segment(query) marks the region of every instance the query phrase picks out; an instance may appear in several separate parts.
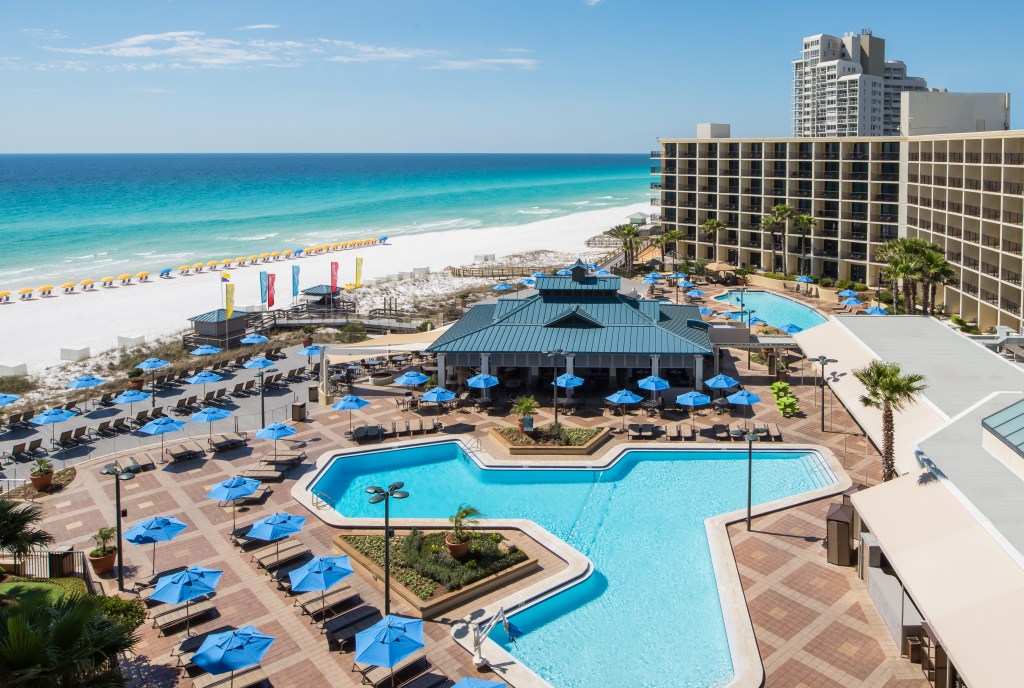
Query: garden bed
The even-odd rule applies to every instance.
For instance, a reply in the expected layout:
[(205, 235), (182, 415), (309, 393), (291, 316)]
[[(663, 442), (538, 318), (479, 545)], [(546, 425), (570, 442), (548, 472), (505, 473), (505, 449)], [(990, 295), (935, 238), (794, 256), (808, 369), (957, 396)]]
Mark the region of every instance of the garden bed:
[(20, 487), (9, 490), (6, 494), (9, 498), (21, 500), (34, 500), (59, 491), (73, 482), (76, 476), (76, 469), (72, 467), (68, 467), (54, 472), (53, 480), (50, 486), (41, 491), (36, 490), (29, 482)]
[(530, 434), (523, 433), (516, 428), (492, 428), (487, 432), (511, 455), (589, 455), (610, 437), (611, 429), (606, 427), (602, 428), (567, 428), (563, 426), (560, 440), (553, 437), (542, 428)]

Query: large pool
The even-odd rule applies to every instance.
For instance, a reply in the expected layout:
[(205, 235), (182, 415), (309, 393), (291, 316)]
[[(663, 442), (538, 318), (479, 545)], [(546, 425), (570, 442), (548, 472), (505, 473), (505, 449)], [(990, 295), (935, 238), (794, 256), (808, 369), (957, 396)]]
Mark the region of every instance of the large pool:
[[(825, 318), (814, 310), (789, 298), (766, 291), (748, 291), (743, 294), (742, 299), (745, 310), (754, 309), (756, 317), (760, 318), (776, 328), (780, 328), (788, 324), (793, 324), (805, 329), (827, 322)], [(726, 302), (733, 305), (739, 310), (741, 301), (741, 292), (737, 290), (731, 290), (725, 294), (715, 297), (715, 300)]]
[[(746, 451), (630, 451), (609, 470), (483, 469), (455, 441), (336, 457), (310, 489), (330, 500), (344, 517), (381, 518), (381, 506), (368, 504), (364, 487), (403, 480), (411, 497), (391, 504), (393, 518), (445, 518), (464, 502), (477, 507), (489, 518), (524, 518), (538, 523), (592, 559), (596, 571), (585, 581), (514, 615), (513, 622), (525, 634), (510, 644), (499, 624), (491, 638), (557, 688), (643, 686), (717, 687), (731, 680), (733, 669), (704, 522), (708, 517), (742, 508), (746, 503)], [(753, 467), (753, 502), (762, 503), (832, 484), (837, 480), (817, 452), (756, 452)]]

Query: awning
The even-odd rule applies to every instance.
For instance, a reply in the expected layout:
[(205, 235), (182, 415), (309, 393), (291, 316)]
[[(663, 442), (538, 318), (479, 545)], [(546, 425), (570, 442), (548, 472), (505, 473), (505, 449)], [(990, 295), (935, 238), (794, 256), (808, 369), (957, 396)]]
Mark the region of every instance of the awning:
[(388, 350), (424, 350), (432, 344), (447, 330), (449, 326), (445, 326), (420, 333), (398, 334), (392, 334), (353, 343), (332, 346), (333, 349)]
[(852, 495), (853, 503), (912, 598), (938, 636), (950, 659), (969, 685), (990, 688), (1018, 686), (1022, 683), (1012, 658), (1019, 654), (1022, 636), (1021, 621), (1024, 617), (1024, 571), (947, 487), (947, 481), (934, 480), (929, 474), (912, 474)]

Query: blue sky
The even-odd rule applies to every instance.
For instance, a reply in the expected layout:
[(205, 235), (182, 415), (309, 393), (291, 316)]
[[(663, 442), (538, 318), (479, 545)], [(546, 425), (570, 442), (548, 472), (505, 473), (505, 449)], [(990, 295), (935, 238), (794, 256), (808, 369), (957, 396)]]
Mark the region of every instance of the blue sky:
[(790, 64), (805, 34), (854, 32), (866, 26), (887, 40), (887, 57), (906, 60), (911, 74), (927, 78), (931, 86), (958, 90), (1022, 92), (1018, 32), (1024, 18), (1024, 3), (972, 2), (970, 14), (946, 2), (859, 2), (855, 4), (745, 1), (698, 3), (675, 0), (304, 0), (293, 2), (258, 0), (5, 0), (0, 7), (0, 131), (0, 152), (298, 151), (639, 152), (655, 148), (658, 136), (690, 136), (700, 121), (730, 122), (737, 136), (789, 135)]

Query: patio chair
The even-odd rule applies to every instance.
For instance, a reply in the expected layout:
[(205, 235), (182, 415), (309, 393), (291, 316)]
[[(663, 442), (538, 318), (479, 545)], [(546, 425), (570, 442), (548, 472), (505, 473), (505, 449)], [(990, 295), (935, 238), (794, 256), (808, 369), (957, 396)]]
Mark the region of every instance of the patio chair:
[(128, 423), (128, 419), (125, 417), (120, 417), (113, 419), (112, 423), (110, 426), (110, 431), (113, 433), (117, 433), (125, 431), (129, 429)]
[(343, 651), (347, 644), (354, 640), (355, 636), (358, 632), (375, 624), (383, 618), (379, 610), (369, 605), (365, 605), (346, 612), (324, 623), (320, 631), (326, 635), (329, 650)]
[(731, 439), (729, 432), (728, 426), (723, 424), (715, 423), (712, 428), (714, 439), (721, 441), (730, 441)]
[(139, 453), (128, 457), (127, 458), (126, 470), (130, 470), (135, 473), (139, 473), (148, 470), (155, 469), (155, 463), (150, 455), (146, 453)]
[(258, 557), (252, 558), (258, 568), (264, 569), (268, 574), (278, 568), (305, 556), (311, 552), (302, 542), (296, 540), (288, 543), (280, 547), (279, 550), (276, 548)]
[(682, 441), (683, 437), (680, 424), (675, 424), (675, 433), (667, 433), (666, 437), (668, 441)]
[(225, 507), (233, 505), (237, 507), (249, 503), (253, 503), (261, 501), (273, 491), (270, 487), (261, 485), (254, 493), (231, 500), (218, 502), (218, 507)]
[(326, 591), (315, 591), (294, 596), (293, 607), (299, 607), (302, 615), (307, 615), (311, 617), (310, 623), (314, 623), (314, 616), (321, 613), (322, 608), (328, 610), (339, 607), (342, 603), (357, 598), (358, 594), (348, 585), (341, 585)]
[(261, 465), (247, 470), (242, 473), (243, 477), (255, 479), (263, 481), (282, 481), (285, 476), (284, 470), (274, 467)]
[(73, 443), (78, 444), (88, 440), (87, 434), (90, 429), (88, 426), (80, 426), (75, 428), (72, 434), (71, 439)]
[(213, 439), (209, 440), (209, 445), (213, 448), (214, 452), (218, 452), (232, 449), (246, 444), (245, 438), (235, 433), (221, 433), (213, 436)]
[(658, 431), (658, 426), (651, 424), (643, 424), (640, 426), (641, 430), (641, 439), (656, 439)]
[(191, 443), (183, 443), (165, 449), (165, 453), (170, 457), (172, 462), (187, 461), (196, 458), (200, 458), (205, 456), (205, 452), (195, 444)]
[(169, 407), (169, 410), (174, 413), (180, 415), (189, 413), (191, 411), (187, 408), (186, 401), (187, 401), (185, 397), (182, 397), (173, 405)]
[(17, 427), (22, 423), (23, 413), (14, 413), (9, 416), (6, 424), (9, 429), (12, 429)]
[(213, 602), (207, 599), (194, 603), (189, 603), (187, 610), (185, 603), (161, 612), (153, 617), (153, 627), (158, 629), (158, 635), (164, 634), (167, 630), (208, 614), (215, 610)]
[(352, 667), (362, 675), (362, 683), (377, 688), (382, 688), (387, 685), (391, 685), (392, 675), (394, 679), (394, 685), (400, 686), (429, 671), (433, 667), (424, 654), (419, 656), (407, 658), (390, 668), (385, 667), (371, 666), (361, 670)]
[(249, 688), (270, 681), (261, 666), (257, 664), (228, 674), (203, 674), (195, 678), (192, 682), (192, 688), (220, 688), (229, 686), (233, 688)]
[(630, 439), (638, 440), (643, 439), (643, 430), (640, 424), (632, 423), (627, 426), (630, 435)]
[[(775, 424), (775, 432), (770, 435), (773, 441), (779, 442), (783, 441), (783, 437), (782, 433), (777, 424)], [(766, 426), (767, 428), (767, 423)]]

